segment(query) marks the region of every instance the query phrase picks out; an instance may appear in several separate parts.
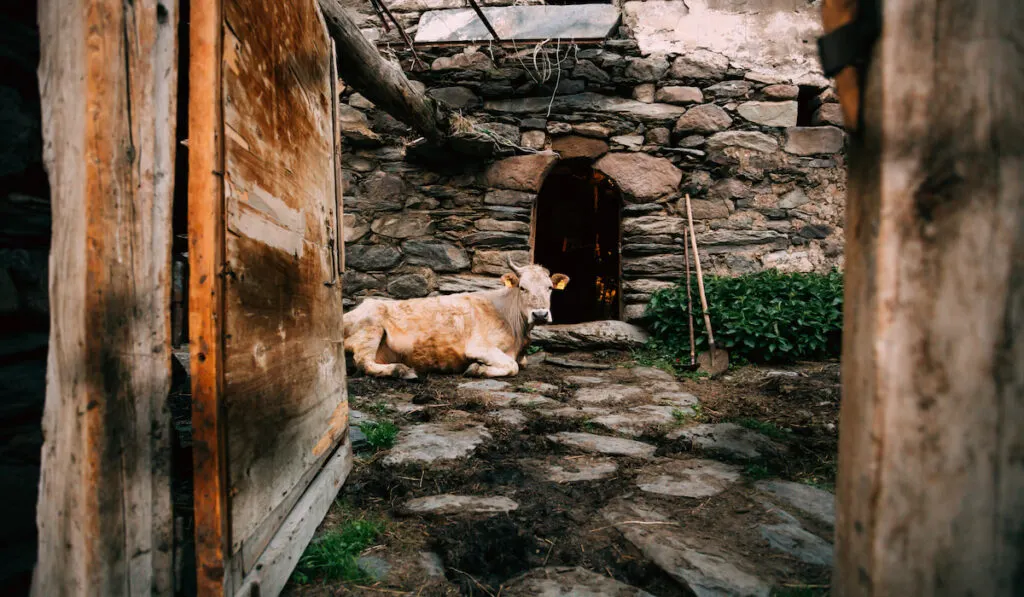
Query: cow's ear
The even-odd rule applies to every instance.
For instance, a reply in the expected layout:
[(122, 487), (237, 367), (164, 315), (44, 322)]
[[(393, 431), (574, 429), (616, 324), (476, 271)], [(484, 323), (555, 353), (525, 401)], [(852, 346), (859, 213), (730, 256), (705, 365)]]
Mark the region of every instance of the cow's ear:
[(502, 283), (507, 287), (511, 288), (517, 286), (519, 283), (519, 279), (517, 275), (513, 273), (505, 273), (501, 278)]
[(563, 274), (558, 273), (551, 276), (551, 280), (553, 285), (553, 288), (557, 290), (561, 290), (565, 289), (569, 281), (569, 277)]

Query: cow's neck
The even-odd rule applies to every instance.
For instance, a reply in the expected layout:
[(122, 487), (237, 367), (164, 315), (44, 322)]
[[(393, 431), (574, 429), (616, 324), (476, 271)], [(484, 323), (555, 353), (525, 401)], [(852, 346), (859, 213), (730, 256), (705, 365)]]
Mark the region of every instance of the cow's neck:
[(529, 335), (532, 326), (527, 317), (523, 315), (520, 303), (520, 292), (518, 287), (512, 287), (491, 291), (488, 297), (506, 325), (514, 335), (517, 348), (521, 345)]

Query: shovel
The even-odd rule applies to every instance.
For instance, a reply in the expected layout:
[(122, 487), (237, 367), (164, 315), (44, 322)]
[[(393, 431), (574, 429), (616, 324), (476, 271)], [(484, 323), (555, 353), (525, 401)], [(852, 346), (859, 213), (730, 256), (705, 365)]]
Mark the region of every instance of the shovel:
[(690, 355), (690, 359), (688, 365), (682, 367), (683, 371), (691, 372), (697, 370), (699, 366), (696, 360), (694, 324), (692, 311), (691, 282), (691, 273), (689, 251), (689, 234), (688, 230), (684, 228), (684, 237), (683, 241), (686, 266), (686, 286), (687, 304), (688, 324)]
[[(694, 231), (690, 195), (685, 194), (690, 245), (692, 249), (697, 278), (699, 292), (705, 325), (708, 337), (709, 351), (700, 353), (696, 358), (699, 365), (699, 370), (707, 373), (712, 377), (716, 377), (729, 369), (729, 357), (728, 352), (717, 347), (714, 339), (703, 281), (702, 269)], [(693, 350), (693, 344), (691, 340), (691, 350)], [(690, 262), (687, 258), (687, 267)]]

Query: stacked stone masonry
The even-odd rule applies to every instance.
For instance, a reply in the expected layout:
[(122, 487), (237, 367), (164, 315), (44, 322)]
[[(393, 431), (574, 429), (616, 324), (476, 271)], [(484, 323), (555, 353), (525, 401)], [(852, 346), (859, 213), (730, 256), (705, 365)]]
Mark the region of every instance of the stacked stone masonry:
[[(416, 47), (428, 69), (414, 69), (410, 53), (392, 31), (385, 34), (371, 12), (356, 13), (367, 36), (400, 61), (409, 77), (423, 84), (429, 96), (457, 111), (456, 130), (475, 130), (484, 141), (468, 149), (487, 158), (472, 161), (459, 154), (426, 162), (406, 152), (418, 135), (343, 85), (346, 280), (347, 304), (372, 295), (406, 298), (494, 287), (508, 255), (521, 262), (529, 261), (532, 208), (545, 177), (559, 159), (585, 158), (615, 182), (623, 193), (621, 250), (625, 320), (639, 320), (652, 293), (684, 275), (683, 234), (686, 218), (684, 194), (690, 194), (702, 264), (709, 274), (734, 275), (770, 268), (786, 271), (823, 272), (842, 266), (843, 206), (845, 191), (844, 134), (836, 95), (817, 67), (813, 36), (819, 13), (816, 4), (763, 1), (797, 24), (790, 54), (774, 50), (761, 63), (751, 62), (746, 48), (696, 48), (682, 51), (647, 31), (645, 10), (676, 10), (678, 2), (626, 2), (618, 31), (604, 41), (576, 45), (554, 40), (506, 47), (485, 42), (455, 47)], [(411, 33), (423, 11), (464, 6), (456, 0), (392, 0), (388, 4)], [(688, 2), (690, 17), (706, 3)]]

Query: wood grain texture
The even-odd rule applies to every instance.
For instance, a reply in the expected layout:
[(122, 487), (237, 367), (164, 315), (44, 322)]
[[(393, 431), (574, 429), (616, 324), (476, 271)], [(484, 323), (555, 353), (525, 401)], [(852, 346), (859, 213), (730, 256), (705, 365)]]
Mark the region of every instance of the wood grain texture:
[(221, 1), (195, 2), (190, 6), (188, 218), (189, 254), (189, 338), (192, 393), (192, 423), (195, 530), (195, 549), (197, 564), (197, 592), (200, 597), (223, 596), (230, 585), (227, 570), (228, 513), (225, 420), (222, 404), (223, 384), (223, 323), (224, 305), (222, 276), (224, 236), (222, 55), (223, 15)]
[(847, 219), (846, 287), (843, 379), (834, 590), (840, 596), (965, 595), (1007, 596), (1024, 594), (1024, 364), (1024, 104), (1024, 7), (1014, 0), (977, 3), (964, 0), (886, 0), (883, 32), (864, 90), (864, 131), (852, 146)]
[(336, 249), (341, 237), (338, 229), (334, 110), (331, 63), (332, 43), (314, 0), (285, 4), (248, 0), (227, 0), (224, 4), (225, 247), (224, 374), (223, 402), (225, 410), (230, 479), (230, 554), (259, 554), (261, 545), (243, 549), (247, 542), (263, 542), (271, 535), (265, 521), (283, 519), (281, 505), (306, 489), (310, 470), (319, 469), (346, 432), (348, 414), (345, 383), (341, 291)]
[(177, 71), (177, 2), (141, 0), (129, 5), (113, 0), (42, 1), (39, 7), (42, 55), (40, 73), (46, 168), (50, 179), (54, 219), (50, 275), (51, 329), (38, 519), (39, 556), (32, 587), (33, 595), (172, 595), (172, 542), (169, 465), (170, 419), (166, 404), (170, 381), (170, 252)]

